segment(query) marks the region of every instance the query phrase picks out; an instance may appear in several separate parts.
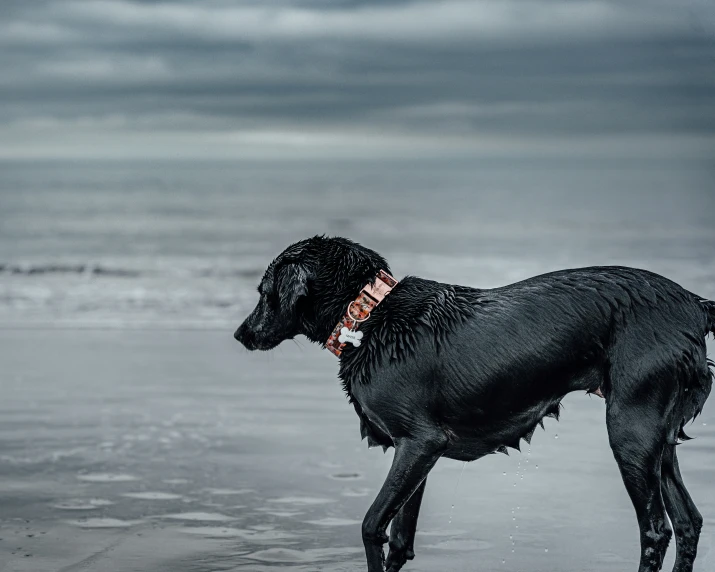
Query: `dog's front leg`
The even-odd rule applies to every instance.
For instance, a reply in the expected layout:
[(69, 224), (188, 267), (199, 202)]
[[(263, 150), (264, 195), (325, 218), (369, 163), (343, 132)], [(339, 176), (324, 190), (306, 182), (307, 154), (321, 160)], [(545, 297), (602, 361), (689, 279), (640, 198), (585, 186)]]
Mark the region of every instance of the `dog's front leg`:
[(446, 443), (446, 436), (436, 433), (418, 438), (401, 440), (397, 443), (392, 465), (386, 480), (377, 497), (368, 511), (363, 522), (362, 531), (368, 566), (368, 572), (384, 572), (384, 557), (383, 546), (388, 539), (385, 533), (387, 526), (405, 503), (420, 486), (440, 456)]
[(418, 517), (426, 482), (426, 477), (417, 489), (399, 511), (392, 521), (390, 533), (389, 548), (386, 564), (387, 572), (398, 572), (404, 565), (406, 561), (414, 559), (414, 542)]

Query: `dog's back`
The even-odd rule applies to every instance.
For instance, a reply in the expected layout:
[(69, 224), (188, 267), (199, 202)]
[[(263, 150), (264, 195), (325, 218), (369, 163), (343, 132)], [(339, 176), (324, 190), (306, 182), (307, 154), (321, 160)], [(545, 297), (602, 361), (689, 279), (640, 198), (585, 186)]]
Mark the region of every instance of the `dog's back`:
[(542, 332), (564, 328), (571, 343), (580, 340), (583, 345), (573, 350), (601, 351), (607, 366), (603, 389), (607, 393), (619, 374), (618, 365), (623, 360), (638, 364), (638, 376), (662, 375), (678, 380), (684, 392), (695, 390), (699, 396), (691, 395), (694, 406), (687, 420), (701, 410), (710, 390), (712, 380), (706, 356), (705, 336), (715, 329), (715, 304), (693, 294), (667, 278), (645, 270), (623, 267), (590, 267), (547, 274), (489, 292), (492, 296), (505, 298), (505, 305), (511, 314), (525, 316)]
[[(678, 435), (684, 436), (682, 426), (701, 412), (712, 387), (712, 375), (706, 353), (705, 335), (715, 329), (715, 304), (698, 297), (667, 278), (648, 271), (623, 267), (593, 267), (554, 273), (526, 281), (527, 284), (537, 282), (553, 292), (552, 304), (558, 304), (563, 311), (583, 312), (589, 320), (581, 323), (584, 330), (601, 337), (596, 343), (603, 342), (605, 365), (602, 390), (607, 399), (610, 393), (621, 395), (624, 400), (658, 400), (663, 406), (662, 414), (671, 418), (667, 442), (675, 443)], [(549, 315), (554, 319), (556, 311)]]

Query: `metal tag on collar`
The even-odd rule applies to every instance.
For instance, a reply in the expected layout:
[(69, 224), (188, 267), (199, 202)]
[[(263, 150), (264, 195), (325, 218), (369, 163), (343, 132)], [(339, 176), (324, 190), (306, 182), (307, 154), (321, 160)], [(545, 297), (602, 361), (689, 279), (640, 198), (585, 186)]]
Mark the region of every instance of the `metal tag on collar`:
[(346, 312), (347, 315), (350, 319), (351, 323), (351, 327), (344, 326), (341, 330), (341, 333), (338, 339), (339, 343), (352, 343), (354, 347), (359, 347), (364, 333), (356, 330), (359, 324), (369, 319), (370, 315), (369, 313), (363, 318), (357, 318), (352, 314), (351, 309), (355, 301), (351, 301), (348, 305)]
[(349, 329), (346, 327), (342, 327), (340, 337), (339, 335), (338, 340), (341, 344), (348, 343), (352, 343), (354, 347), (359, 347), (361, 344), (361, 340), (363, 336), (363, 332), (353, 329)]

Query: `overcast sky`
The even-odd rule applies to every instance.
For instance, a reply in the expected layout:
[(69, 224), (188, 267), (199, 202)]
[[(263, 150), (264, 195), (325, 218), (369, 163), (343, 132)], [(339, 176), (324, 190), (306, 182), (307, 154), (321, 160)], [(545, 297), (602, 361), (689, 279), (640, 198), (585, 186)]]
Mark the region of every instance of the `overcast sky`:
[(450, 0), (446, 2), (397, 0), (265, 0), (247, 1), (1, 0), (0, 5), (0, 157), (233, 157), (237, 158), (499, 156), (691, 158), (715, 162), (715, 3), (711, 0)]

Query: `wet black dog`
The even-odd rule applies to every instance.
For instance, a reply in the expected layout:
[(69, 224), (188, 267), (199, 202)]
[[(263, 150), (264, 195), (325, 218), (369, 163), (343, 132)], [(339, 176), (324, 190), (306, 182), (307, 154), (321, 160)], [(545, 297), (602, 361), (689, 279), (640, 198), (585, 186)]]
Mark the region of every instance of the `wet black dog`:
[[(665, 512), (674, 526), (677, 543), (676, 572), (692, 572), (702, 520), (682, 481), (676, 457), (676, 442), (686, 438), (682, 426), (699, 414), (711, 390), (712, 380), (704, 337), (715, 330), (715, 305), (652, 272), (621, 267), (597, 267), (555, 272), (496, 289), (482, 290), (406, 276), (360, 326), (363, 337), (359, 347), (347, 346), (340, 358), (340, 377), (360, 419), (362, 432), (372, 443), (395, 448), (394, 460), (385, 483), (363, 521), (362, 531), (369, 572), (398, 571), (411, 558), (419, 508), (428, 473), (441, 456), (468, 462), (528, 440), (544, 416), (558, 416), (560, 400), (569, 392), (580, 390), (604, 394), (609, 441), (636, 512), (641, 538), (640, 572), (659, 571), (672, 533)], [(324, 345), (349, 304), (381, 270), (390, 271), (382, 256), (347, 239), (316, 237), (291, 245), (270, 264), (259, 286), (260, 303), (234, 334), (248, 349), (267, 350), (299, 334)], [(387, 525), (392, 521), (387, 562), (383, 554)]]

